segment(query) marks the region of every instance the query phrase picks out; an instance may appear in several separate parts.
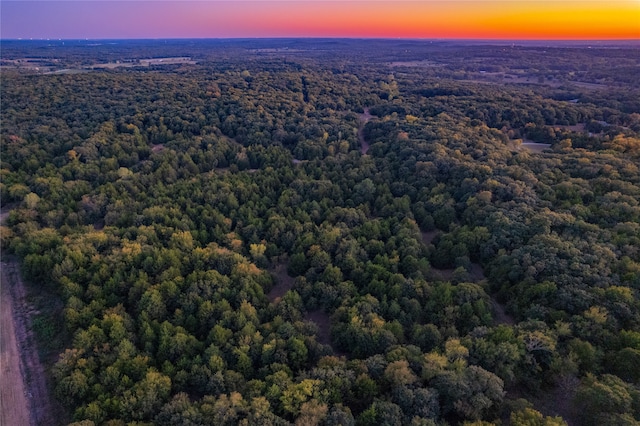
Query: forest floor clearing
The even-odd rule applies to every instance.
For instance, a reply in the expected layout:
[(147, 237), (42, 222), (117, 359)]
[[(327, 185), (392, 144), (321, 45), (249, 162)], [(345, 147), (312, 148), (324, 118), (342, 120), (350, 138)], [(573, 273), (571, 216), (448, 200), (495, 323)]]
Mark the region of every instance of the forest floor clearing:
[(288, 275), (286, 263), (279, 263), (274, 269), (270, 271), (276, 277), (276, 283), (267, 295), (268, 298), (271, 303), (277, 303), (282, 297), (285, 293), (293, 288), (295, 282), (294, 278)]
[(318, 328), (317, 339), (318, 343), (326, 345), (332, 346), (330, 329), (331, 327), (331, 320), (328, 314), (324, 310), (321, 309), (313, 311), (307, 312), (304, 317), (305, 321), (310, 321), (316, 324)]

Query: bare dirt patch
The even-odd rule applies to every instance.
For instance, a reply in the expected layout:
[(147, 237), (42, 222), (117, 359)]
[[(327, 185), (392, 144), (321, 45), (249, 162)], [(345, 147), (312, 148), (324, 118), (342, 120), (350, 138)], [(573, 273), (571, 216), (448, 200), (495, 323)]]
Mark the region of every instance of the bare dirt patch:
[(546, 144), (533, 142), (529, 141), (526, 141), (521, 144), (520, 145), (519, 149), (524, 149), (531, 152), (536, 153), (541, 153), (551, 147), (551, 144)]
[[(2, 353), (3, 357), (2, 374), (3, 378), (2, 395), (2, 425), (52, 425), (59, 424), (52, 410), (44, 368), (40, 361), (35, 339), (29, 327), (31, 316), (34, 312), (28, 301), (25, 287), (20, 274), (17, 260), (3, 257), (1, 277), (2, 297)], [(5, 349), (9, 349), (12, 341), (8, 334), (13, 334), (15, 349), (12, 356), (7, 355), (6, 366), (4, 362)], [(11, 321), (13, 325), (13, 333), (11, 333)]]
[(270, 302), (275, 303), (279, 302), (279, 301), (286, 292), (290, 290), (294, 287), (295, 279), (289, 276), (287, 272), (287, 267), (286, 263), (280, 263), (270, 272), (274, 275), (276, 279), (276, 283), (267, 296)]

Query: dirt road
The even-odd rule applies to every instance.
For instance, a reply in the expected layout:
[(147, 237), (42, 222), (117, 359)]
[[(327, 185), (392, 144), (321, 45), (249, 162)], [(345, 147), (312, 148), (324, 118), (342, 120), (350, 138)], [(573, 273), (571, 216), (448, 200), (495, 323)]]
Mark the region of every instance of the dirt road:
[[(40, 361), (35, 339), (29, 326), (33, 309), (27, 299), (26, 290), (20, 274), (18, 260), (1, 252), (0, 270), (0, 426), (55, 425), (61, 423), (53, 413), (46, 380), (45, 370)], [(13, 206), (2, 206), (0, 213), (0, 224), (4, 224)]]
[(2, 261), (2, 279), (0, 283), (0, 372), (2, 384), (0, 388), (0, 425), (30, 425), (27, 393), (24, 381), (16, 330), (13, 305), (7, 278), (8, 273), (6, 263)]

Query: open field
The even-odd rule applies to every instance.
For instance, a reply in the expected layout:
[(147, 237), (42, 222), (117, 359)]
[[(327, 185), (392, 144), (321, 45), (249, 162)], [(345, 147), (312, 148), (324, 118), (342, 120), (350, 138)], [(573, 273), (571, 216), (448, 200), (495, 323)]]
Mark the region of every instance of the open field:
[(115, 62), (95, 64), (85, 67), (89, 69), (110, 69), (121, 68), (142, 67), (146, 67), (160, 65), (189, 64), (196, 64), (197, 62), (188, 57), (167, 57), (165, 58), (160, 58), (142, 59), (124, 62)]

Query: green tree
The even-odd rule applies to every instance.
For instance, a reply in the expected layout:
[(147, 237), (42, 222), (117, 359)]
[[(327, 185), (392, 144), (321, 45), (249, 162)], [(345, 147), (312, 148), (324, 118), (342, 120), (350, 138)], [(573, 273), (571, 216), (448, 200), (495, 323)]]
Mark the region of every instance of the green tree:
[(512, 425), (517, 426), (567, 426), (567, 422), (558, 416), (555, 417), (545, 416), (541, 413), (531, 408), (524, 408), (523, 410), (511, 412), (510, 421)]
[(576, 403), (580, 411), (582, 421), (588, 425), (595, 425), (614, 417), (620, 419), (626, 417), (630, 419), (635, 418), (636, 420), (640, 419), (640, 392), (631, 385), (616, 376), (607, 374), (603, 375), (598, 378), (589, 374), (583, 380), (575, 396)]

